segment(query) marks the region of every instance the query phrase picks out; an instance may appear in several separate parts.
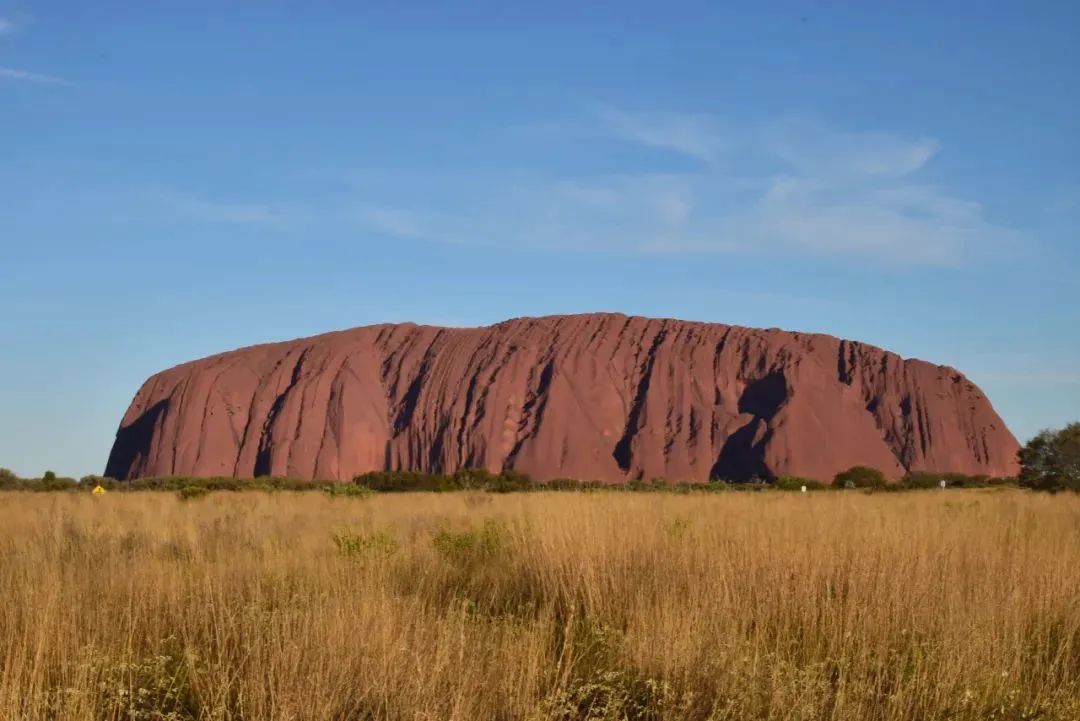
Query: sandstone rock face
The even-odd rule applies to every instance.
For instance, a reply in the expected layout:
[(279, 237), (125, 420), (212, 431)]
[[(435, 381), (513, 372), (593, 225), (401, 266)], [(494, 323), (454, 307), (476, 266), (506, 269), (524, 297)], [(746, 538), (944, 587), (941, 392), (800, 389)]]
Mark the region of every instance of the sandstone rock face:
[(348, 479), (364, 471), (400, 469), (451, 472), (462, 468), (517, 469), (539, 479), (563, 477), (614, 482), (659, 477), (686, 482), (799, 474), (825, 480), (855, 464), (871, 465), (896, 478), (907, 469), (1005, 475), (1015, 473), (1018, 444), (981, 391), (954, 369), (901, 357), (872, 346), (821, 335), (605, 314), (514, 319), (486, 328), (459, 329), (401, 324), (364, 327), (292, 341), (249, 347), (180, 365), (151, 377), (138, 392), (122, 421), (105, 472), (119, 479), (161, 475), (285, 476), (316, 479)]

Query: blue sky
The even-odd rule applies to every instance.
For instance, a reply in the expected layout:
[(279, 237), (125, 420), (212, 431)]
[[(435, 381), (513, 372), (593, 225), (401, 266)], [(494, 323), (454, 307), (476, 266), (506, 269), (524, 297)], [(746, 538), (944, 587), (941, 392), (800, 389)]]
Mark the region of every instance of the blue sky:
[(430, 3), (171, 3), (0, 2), (0, 464), (26, 475), (100, 473), (125, 406), (146, 376), (171, 365), (234, 347), (384, 321), (477, 325), (516, 316), (601, 310), (831, 333), (959, 368), (982, 386), (1018, 437), (1080, 418), (1080, 140), (1080, 7), (1075, 3), (1014, 3), (1010, 10), (979, 3), (529, 3)]

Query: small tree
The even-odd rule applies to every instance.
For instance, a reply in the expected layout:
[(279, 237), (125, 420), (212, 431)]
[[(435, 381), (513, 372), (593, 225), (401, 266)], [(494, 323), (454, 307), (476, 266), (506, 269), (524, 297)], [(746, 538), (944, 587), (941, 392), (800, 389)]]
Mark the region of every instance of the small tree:
[(880, 470), (866, 466), (855, 466), (836, 474), (832, 484), (837, 487), (845, 487), (852, 485), (857, 488), (880, 488), (886, 486), (886, 480), (884, 475)]
[(1020, 480), (1022, 484), (1041, 490), (1056, 490), (1069, 489), (1080, 491), (1080, 423), (1073, 423), (1060, 430), (1043, 430), (1031, 439), (1019, 452), (1018, 457), (1021, 467)]
[(19, 479), (15, 473), (6, 468), (0, 468), (0, 489), (7, 488), (13, 488), (18, 485)]
[(50, 470), (46, 470), (43, 476), (43, 481), (56, 481), (56, 473)]

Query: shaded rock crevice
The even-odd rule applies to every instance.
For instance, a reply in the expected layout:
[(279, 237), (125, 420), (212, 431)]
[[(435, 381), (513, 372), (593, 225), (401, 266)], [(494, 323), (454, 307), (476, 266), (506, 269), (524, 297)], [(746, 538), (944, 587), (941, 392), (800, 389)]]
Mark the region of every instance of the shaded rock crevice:
[(619, 468), (625, 473), (630, 472), (632, 457), (632, 443), (640, 428), (656, 363), (657, 351), (666, 336), (666, 330), (662, 325), (654, 336), (646, 352), (634, 393), (628, 410), (626, 422), (623, 433), (613, 450), (612, 454)]
[(253, 475), (257, 476), (270, 475), (272, 471), (272, 456), (275, 445), (276, 435), (274, 431), (275, 424), (282, 410), (289, 395), (298, 384), (302, 373), (304, 361), (310, 349), (305, 348), (298, 355), (287, 384), (274, 400), (263, 424), (258, 449), (256, 456)]

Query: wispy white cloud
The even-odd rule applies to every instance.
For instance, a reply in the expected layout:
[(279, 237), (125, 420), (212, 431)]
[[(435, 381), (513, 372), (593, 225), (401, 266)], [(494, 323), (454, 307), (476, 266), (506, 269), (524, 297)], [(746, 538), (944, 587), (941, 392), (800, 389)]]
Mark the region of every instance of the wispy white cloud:
[(32, 22), (32, 17), (24, 13), (17, 13), (13, 15), (0, 16), (0, 36), (11, 35), (21, 31)]
[(712, 116), (674, 113), (629, 113), (604, 104), (596, 107), (596, 114), (606, 129), (623, 140), (647, 146), (668, 150), (707, 162), (715, 160), (727, 144), (718, 119)]
[(17, 13), (0, 16), (0, 36), (11, 35), (22, 32), (33, 24), (34, 19), (32, 15), (22, 12), (15, 12)]
[(281, 224), (285, 216), (283, 210), (270, 204), (258, 203), (240, 203), (209, 200), (173, 192), (161, 192), (153, 195), (152, 199), (163, 206), (166, 211), (185, 219), (200, 222), (248, 225), (259, 225), (268, 226)]
[(74, 82), (55, 76), (6, 67), (0, 67), (0, 78), (5, 78), (42, 84), (58, 85), (65, 86), (75, 86)]
[(849, 183), (828, 177), (803, 177), (777, 176), (748, 209), (730, 215), (724, 231), (734, 240), (739, 238), (758, 247), (809, 252), (813, 254), (869, 257), (901, 263), (947, 265), (960, 263), (983, 243), (1000, 244), (1009, 232), (994, 227), (983, 219), (980, 205), (955, 198), (936, 188), (906, 185), (878, 187), (861, 179)]
[(246, 202), (206, 198), (172, 190), (165, 190), (143, 195), (144, 208), (153, 216), (167, 216), (186, 222), (260, 227), (277, 231), (305, 233), (352, 233), (364, 235), (373, 234), (398, 238), (414, 238), (422, 236), (417, 217), (398, 208), (361, 202), (338, 201), (322, 203)]
[[(6, 79), (47, 85), (68, 86), (76, 86), (76, 83), (61, 77), (23, 69), (8, 67), (0, 67), (0, 79)], [(32, 21), (29, 15), (20, 15), (18, 16), (0, 16), (0, 37), (13, 34), (21, 30)]]
[(761, 129), (758, 139), (761, 150), (781, 163), (791, 172), (838, 178), (897, 178), (913, 173), (923, 168), (940, 150), (938, 140), (926, 137), (907, 137), (887, 132), (854, 132), (831, 129), (817, 121), (800, 118), (787, 119), (769, 124)]
[(363, 205), (355, 210), (355, 217), (361, 225), (387, 235), (404, 238), (417, 237), (421, 234), (414, 216), (408, 212), (398, 209), (367, 205)]

